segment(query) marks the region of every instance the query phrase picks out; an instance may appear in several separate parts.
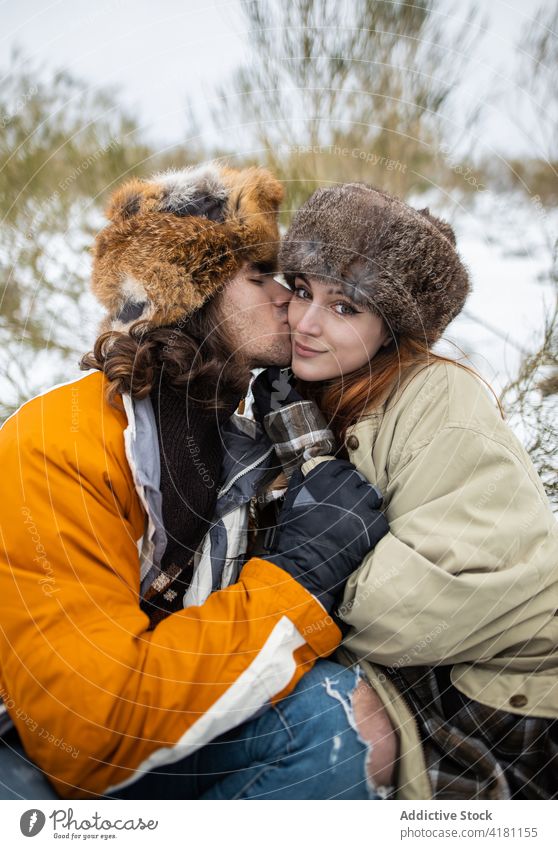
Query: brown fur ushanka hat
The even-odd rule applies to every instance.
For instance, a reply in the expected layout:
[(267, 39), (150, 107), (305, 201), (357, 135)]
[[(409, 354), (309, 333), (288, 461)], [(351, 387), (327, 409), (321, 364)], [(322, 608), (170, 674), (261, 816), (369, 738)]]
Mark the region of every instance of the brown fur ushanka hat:
[(283, 193), (282, 185), (267, 171), (259, 168), (234, 169), (212, 164), (157, 175), (150, 180), (131, 179), (115, 191), (109, 202), (107, 216), (110, 222), (97, 236), (93, 253), (92, 290), (108, 312), (107, 324), (114, 329), (126, 331), (136, 320), (148, 320), (152, 326), (172, 325), (192, 314), (210, 298), (248, 261), (275, 268), (279, 243), (277, 216)]
[(461, 311), (470, 288), (468, 274), (457, 252), (454, 231), (448, 223), (431, 215), (427, 209), (416, 210), (391, 195), (363, 184), (351, 183), (317, 190), (296, 214), (280, 249), (279, 267), (288, 279), (300, 273), (321, 278), (341, 286), (346, 295), (382, 316), (391, 331), (421, 338), (432, 344), (439, 338), (450, 321)]

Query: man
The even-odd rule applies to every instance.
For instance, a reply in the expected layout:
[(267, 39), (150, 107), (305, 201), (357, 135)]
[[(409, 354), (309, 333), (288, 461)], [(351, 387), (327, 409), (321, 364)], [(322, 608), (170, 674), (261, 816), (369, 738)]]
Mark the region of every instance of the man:
[[(251, 558), (240, 572), (243, 528), (227, 526), (228, 507), (249, 500), (246, 483), (267, 474), (270, 454), (251, 456), (251, 421), (237, 423), (237, 443), (223, 481), (221, 433), (247, 387), (250, 366), (288, 362), (286, 310), (289, 294), (266, 273), (275, 266), (280, 185), (266, 170), (237, 171), (212, 165), (125, 184), (110, 201), (107, 226), (96, 241), (92, 287), (108, 312), (106, 329), (84, 362), (96, 371), (28, 402), (5, 425), (0, 435), (2, 519), (0, 529), (0, 695), (29, 756), (46, 773), (58, 794), (67, 797), (155, 794), (183, 798), (213, 793), (213, 788), (190, 777), (226, 769), (222, 761), (216, 769), (212, 740), (232, 742), (238, 774), (252, 767), (242, 733), (266, 743), (270, 731), (253, 731), (254, 716), (292, 692), (317, 659), (335, 649), (341, 634), (329, 615), (337, 592), (368, 550), (387, 531), (375, 492), (342, 461), (323, 462), (289, 489), (276, 540), (265, 559)], [(341, 760), (363, 777), (366, 752), (337, 700), (338, 727), (327, 726), (330, 740), (341, 730), (354, 748)], [(307, 714), (297, 717), (312, 736), (321, 732), (319, 700), (326, 697), (318, 672), (301, 700)], [(305, 539), (310, 521), (319, 523), (312, 563), (296, 551)], [(264, 759), (296, 754), (290, 740), (259, 756)], [(302, 759), (296, 764), (299, 780), (315, 780), (316, 766)], [(219, 793), (240, 796), (253, 781), (241, 779), (241, 787)], [(328, 557), (333, 544), (341, 550), (333, 565)], [(207, 569), (199, 547), (210, 549)], [(349, 787), (351, 775), (338, 772)]]

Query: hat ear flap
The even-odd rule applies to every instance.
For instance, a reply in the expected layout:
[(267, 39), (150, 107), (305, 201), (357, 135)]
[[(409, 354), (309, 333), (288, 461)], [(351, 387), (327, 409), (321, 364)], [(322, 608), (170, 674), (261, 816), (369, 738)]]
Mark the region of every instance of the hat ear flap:
[(284, 189), (281, 183), (269, 172), (265, 169), (257, 169), (257, 193), (260, 203), (270, 211), (277, 212), (280, 204), (284, 198)]
[(106, 209), (106, 215), (109, 220), (115, 223), (122, 222), (128, 220), (138, 213), (141, 207), (142, 198), (145, 188), (145, 184), (138, 179), (132, 179), (126, 183), (112, 195), (109, 203)]
[(431, 214), (428, 208), (425, 208), (417, 211), (426, 218), (427, 218), (429, 222), (433, 224), (442, 235), (456, 248), (456, 238), (454, 230), (448, 222)]
[(149, 307), (149, 301), (138, 302), (128, 299), (122, 306), (118, 313), (114, 317), (114, 321), (121, 323), (119, 324), (129, 325), (135, 321), (140, 320)]

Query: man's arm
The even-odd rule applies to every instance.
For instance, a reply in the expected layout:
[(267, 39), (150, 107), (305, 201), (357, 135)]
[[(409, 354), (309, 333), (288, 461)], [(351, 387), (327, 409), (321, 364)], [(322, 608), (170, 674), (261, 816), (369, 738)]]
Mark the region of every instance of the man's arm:
[(178, 760), (243, 721), (272, 700), (286, 695), (319, 655), (331, 653), (341, 635), (318, 601), (285, 571), (264, 561), (252, 560), (246, 565), (237, 584), (213, 595), (203, 606), (178, 612), (150, 632), (148, 617), (139, 609), (138, 514), (129, 470), (111, 448), (110, 421), (103, 436), (104, 470), (96, 447), (69, 440), (65, 448), (54, 453), (41, 445), (39, 436), (51, 427), (45, 418), (39, 425), (35, 409), (33, 422), (17, 417), (3, 429), (0, 444), (2, 518), (0, 528), (0, 689), (28, 753), (52, 780), (57, 791), (66, 797), (100, 794), (134, 777), (135, 770)]

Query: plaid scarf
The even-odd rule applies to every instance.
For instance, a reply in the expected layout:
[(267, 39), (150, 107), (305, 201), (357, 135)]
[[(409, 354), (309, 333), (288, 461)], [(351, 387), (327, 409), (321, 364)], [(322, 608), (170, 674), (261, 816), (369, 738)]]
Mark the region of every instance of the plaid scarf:
[(450, 667), (407, 667), (386, 671), (407, 702), (417, 722), (434, 800), (459, 799), (558, 799), (558, 720), (518, 715), (489, 707), (467, 697), (454, 687), (449, 678)]

